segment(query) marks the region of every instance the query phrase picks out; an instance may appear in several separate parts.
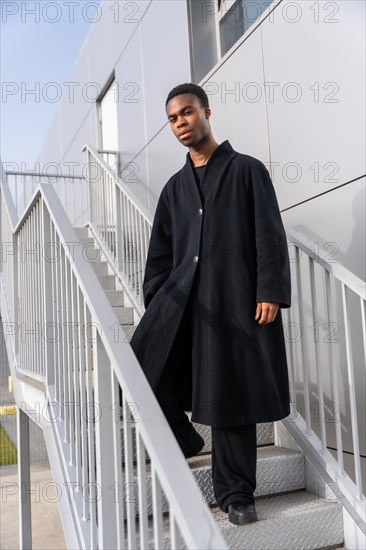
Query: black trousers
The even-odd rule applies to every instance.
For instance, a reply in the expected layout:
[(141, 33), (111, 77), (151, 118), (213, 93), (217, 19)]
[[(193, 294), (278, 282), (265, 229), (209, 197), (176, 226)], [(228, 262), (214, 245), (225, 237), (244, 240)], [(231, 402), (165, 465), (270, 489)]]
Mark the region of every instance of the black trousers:
[[(228, 505), (233, 503), (254, 504), (254, 493), (256, 485), (257, 442), (256, 437), (256, 424), (231, 427), (211, 427), (212, 443), (212, 476), (215, 498), (222, 511), (227, 512)], [(181, 388), (182, 380), (188, 377), (182, 377), (182, 371), (186, 366), (174, 352), (174, 346), (169, 357), (156, 389), (155, 394), (171, 428), (185, 456), (194, 455), (202, 445), (202, 439), (185, 413), (186, 407), (181, 395)], [(187, 338), (187, 325), (185, 321), (177, 335), (175, 342), (179, 345), (179, 340)]]

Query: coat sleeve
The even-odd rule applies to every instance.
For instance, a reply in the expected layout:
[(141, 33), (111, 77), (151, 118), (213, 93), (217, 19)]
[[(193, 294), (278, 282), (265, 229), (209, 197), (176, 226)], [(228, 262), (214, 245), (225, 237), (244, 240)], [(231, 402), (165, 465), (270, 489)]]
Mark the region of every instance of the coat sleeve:
[(171, 217), (168, 198), (164, 187), (159, 197), (154, 218), (147, 256), (143, 286), (144, 306), (147, 308), (151, 300), (159, 289), (168, 278), (173, 266), (173, 253), (171, 223)]
[(279, 303), (279, 307), (286, 308), (291, 307), (291, 279), (287, 240), (273, 184), (269, 173), (264, 164), (259, 161), (254, 167), (252, 175), (254, 214), (255, 237), (257, 264), (257, 277), (256, 302), (270, 302)]

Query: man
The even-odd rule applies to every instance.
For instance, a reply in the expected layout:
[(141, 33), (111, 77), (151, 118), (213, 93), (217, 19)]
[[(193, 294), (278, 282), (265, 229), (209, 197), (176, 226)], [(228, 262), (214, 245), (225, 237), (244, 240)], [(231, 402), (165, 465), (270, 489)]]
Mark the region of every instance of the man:
[(183, 411), (192, 410), (192, 421), (212, 426), (212, 474), (216, 500), (223, 511), (228, 512), (231, 523), (242, 525), (257, 520), (253, 494), (256, 486), (256, 423), (279, 420), (290, 414), (287, 364), (280, 308), (291, 307), (291, 280), (286, 238), (273, 185), (266, 167), (256, 158), (235, 152), (228, 141), (219, 144), (214, 140), (210, 125), (211, 112), (205, 91), (195, 84), (181, 84), (169, 93), (166, 103), (166, 111), (172, 131), (181, 144), (188, 148), (185, 166), (168, 180), (159, 196), (148, 253), (143, 288), (146, 310), (131, 340), (131, 344), (186, 458), (196, 454), (203, 448), (203, 441)]

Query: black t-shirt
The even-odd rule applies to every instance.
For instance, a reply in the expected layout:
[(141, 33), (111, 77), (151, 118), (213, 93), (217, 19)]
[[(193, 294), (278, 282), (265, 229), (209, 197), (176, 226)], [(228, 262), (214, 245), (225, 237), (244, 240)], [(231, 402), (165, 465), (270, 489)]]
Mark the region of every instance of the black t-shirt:
[(196, 178), (199, 184), (201, 184), (204, 172), (206, 165), (202, 165), (202, 166), (195, 167)]

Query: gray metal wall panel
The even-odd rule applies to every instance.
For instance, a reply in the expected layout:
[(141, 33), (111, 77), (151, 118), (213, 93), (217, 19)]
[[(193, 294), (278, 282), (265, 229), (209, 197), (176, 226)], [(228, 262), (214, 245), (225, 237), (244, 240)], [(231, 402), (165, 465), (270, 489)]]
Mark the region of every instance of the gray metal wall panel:
[(234, 56), (217, 70), (208, 80), (205, 84), (209, 97), (212, 114), (212, 126), (216, 139), (220, 142), (228, 138), (233, 147), (241, 152), (259, 158), (264, 162), (269, 162), (269, 151), (268, 147), (264, 95), (257, 95), (257, 83), (263, 83), (262, 60), (260, 36), (257, 31), (247, 39), (244, 46), (238, 49)]
[[(272, 161), (280, 164), (275, 170), (274, 179), (282, 208), (365, 174), (365, 101), (364, 36), (365, 3), (357, 1), (343, 1), (335, 3), (313, 2), (306, 0), (298, 3), (284, 1), (274, 10), (273, 21), (266, 19), (260, 27), (263, 41), (264, 71), (266, 81), (276, 83), (273, 101), (267, 100), (269, 131)], [(298, 181), (296, 166), (286, 174), (284, 167), (289, 163), (297, 163), (301, 170)], [(295, 87), (286, 87), (291, 82), (295, 83), (299, 94), (297, 103), (288, 100), (295, 97)], [(319, 163), (320, 177), (318, 182), (311, 167)], [(337, 171), (332, 178), (332, 166), (325, 167), (326, 163), (335, 163)], [(336, 89), (331, 82), (340, 88), (331, 98), (330, 94)], [(319, 22), (315, 22), (317, 15), (315, 9), (319, 9)], [(319, 98), (315, 97), (319, 87)], [(310, 89), (315, 84), (315, 91)]]
[(144, 90), (145, 96), (145, 117), (147, 142), (158, 132), (166, 121), (165, 104), (165, 99), (171, 88), (182, 82), (190, 81), (190, 66), (188, 32), (187, 7), (185, 0), (176, 0), (170, 3), (165, 0), (155, 0), (141, 23), (141, 29), (143, 60)]

